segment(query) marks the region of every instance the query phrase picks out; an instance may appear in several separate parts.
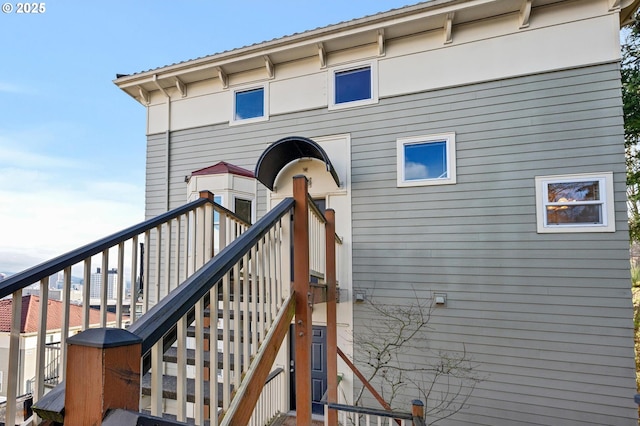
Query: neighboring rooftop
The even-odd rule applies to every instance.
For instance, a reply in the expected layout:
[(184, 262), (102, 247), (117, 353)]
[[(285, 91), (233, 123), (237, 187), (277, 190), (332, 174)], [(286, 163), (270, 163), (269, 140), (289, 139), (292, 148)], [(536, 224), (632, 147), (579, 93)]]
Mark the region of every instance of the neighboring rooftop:
[(191, 173), (191, 176), (204, 175), (208, 175), (223, 174), (228, 173), (251, 178), (255, 178), (254, 173), (248, 170), (223, 161), (211, 166), (197, 170)]
[[(21, 316), (20, 333), (32, 333), (38, 331), (39, 325), (40, 297), (34, 295), (22, 296), (22, 309)], [(63, 308), (63, 302), (49, 299), (47, 310), (47, 330), (58, 330), (62, 328)], [(0, 300), (0, 332), (10, 332), (11, 327), (12, 307), (12, 298)], [(69, 328), (82, 327), (84, 307), (71, 304), (69, 310)], [(89, 322), (92, 327), (100, 324), (100, 310), (96, 309), (89, 309)], [(107, 313), (107, 322), (116, 322), (116, 315), (112, 313)]]

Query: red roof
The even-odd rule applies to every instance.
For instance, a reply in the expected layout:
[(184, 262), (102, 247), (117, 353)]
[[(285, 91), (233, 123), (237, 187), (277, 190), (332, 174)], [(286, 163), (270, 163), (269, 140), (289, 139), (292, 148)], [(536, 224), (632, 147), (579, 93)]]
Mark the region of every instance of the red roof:
[(222, 174), (226, 173), (253, 178), (255, 177), (253, 172), (250, 171), (223, 161), (211, 166), (192, 172), (191, 176), (201, 175), (205, 175)]
[[(20, 333), (30, 333), (38, 331), (39, 323), (39, 319), (40, 301), (39, 296), (32, 295), (22, 296), (22, 309), (21, 316)], [(62, 329), (63, 305), (61, 301), (53, 300), (49, 300), (47, 311), (47, 330)], [(10, 332), (11, 327), (12, 305), (12, 298), (0, 300), (0, 332)], [(82, 327), (83, 311), (83, 307), (71, 304), (69, 311), (69, 328)], [(100, 325), (100, 309), (89, 309), (89, 321), (90, 325)], [(116, 315), (112, 313), (107, 313), (107, 322), (116, 322)]]

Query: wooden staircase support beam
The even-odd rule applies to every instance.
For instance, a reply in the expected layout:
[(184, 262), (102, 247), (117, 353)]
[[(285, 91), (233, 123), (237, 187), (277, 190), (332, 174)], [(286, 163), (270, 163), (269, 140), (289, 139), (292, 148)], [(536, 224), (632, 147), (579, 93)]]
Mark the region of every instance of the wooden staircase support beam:
[[(338, 372), (337, 367), (337, 338), (336, 287), (336, 252), (335, 229), (335, 211), (332, 209), (326, 209), (325, 214), (326, 221), (325, 230), (325, 243), (326, 247), (325, 260), (325, 275), (327, 286), (327, 303), (326, 312), (327, 334), (327, 402), (337, 403)], [(338, 426), (338, 414), (336, 410), (327, 410), (327, 425), (332, 426)]]
[(369, 390), (374, 397), (381, 405), (385, 410), (392, 411), (390, 406), (375, 389), (364, 376), (338, 346), (337, 350), (338, 354), (343, 360), (347, 365), (360, 380), (365, 387), (365, 388)]
[(309, 235), (309, 212), (308, 179), (303, 175), (298, 175), (293, 178), (294, 215), (293, 226), (293, 271), (294, 293), (296, 301), (295, 312), (295, 323), (294, 327), (296, 347), (295, 352), (295, 376), (296, 410), (297, 423), (303, 425), (311, 425), (312, 414), (311, 363), (312, 339), (312, 320), (311, 293), (309, 283), (310, 270)]
[(295, 292), (285, 301), (263, 343), (263, 347), (257, 355), (233, 400), (228, 411), (225, 415), (223, 424), (233, 426), (244, 426), (248, 424), (258, 400), (266, 382), (281, 345), (288, 334), (290, 325), (296, 311)]

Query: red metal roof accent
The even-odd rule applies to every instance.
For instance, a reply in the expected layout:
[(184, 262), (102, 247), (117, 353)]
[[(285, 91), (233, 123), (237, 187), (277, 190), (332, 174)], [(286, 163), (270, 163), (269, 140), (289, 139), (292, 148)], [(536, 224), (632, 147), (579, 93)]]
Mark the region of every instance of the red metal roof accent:
[[(38, 331), (39, 323), (39, 319), (40, 301), (39, 296), (31, 295), (22, 296), (22, 309), (21, 316), (20, 333), (32, 333)], [(63, 311), (63, 305), (61, 301), (53, 300), (49, 300), (47, 311), (47, 330), (54, 330), (61, 329), (62, 325)], [(0, 300), (0, 332), (11, 332), (12, 299)], [(69, 310), (69, 328), (82, 327), (83, 310), (82, 306), (71, 304)], [(89, 322), (91, 326), (100, 324), (100, 309), (89, 309)], [(116, 322), (116, 314), (107, 312), (107, 322)]]
[(228, 173), (251, 178), (255, 178), (254, 173), (248, 170), (223, 161), (211, 166), (192, 172), (191, 176), (202, 175), (206, 175), (223, 174)]

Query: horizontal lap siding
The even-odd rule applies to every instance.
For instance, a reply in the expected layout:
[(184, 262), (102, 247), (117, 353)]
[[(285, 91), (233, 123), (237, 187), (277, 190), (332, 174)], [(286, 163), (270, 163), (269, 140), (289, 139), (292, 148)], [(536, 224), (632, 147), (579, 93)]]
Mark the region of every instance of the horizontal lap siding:
[(146, 198), (145, 203), (146, 217), (150, 218), (166, 211), (165, 191), (166, 189), (166, 159), (165, 150), (166, 148), (165, 135), (152, 135), (148, 137), (147, 146), (146, 171)]
[[(354, 287), (383, 304), (410, 305), (416, 288), (424, 298), (434, 291), (447, 293), (447, 307), (436, 307), (430, 322), (430, 349), (459, 351), (462, 344), (474, 363), (476, 372), (484, 379), (474, 391), (466, 409), (442, 424), (529, 424), (533, 425), (636, 424), (637, 414), (632, 399), (635, 392), (627, 232), (625, 218), (624, 167), (621, 112), (617, 66), (607, 65), (451, 89), (383, 101), (385, 111), (366, 121), (364, 132), (352, 135), (353, 225), (353, 255)], [(614, 171), (618, 233), (536, 234), (535, 175)], [(457, 185), (396, 188), (395, 140), (399, 137), (424, 135), (456, 131), (457, 157)], [(376, 323), (364, 305), (354, 305), (354, 332)], [(406, 362), (420, 363), (419, 348)]]
[[(484, 381), (478, 384), (465, 410), (440, 424), (521, 425), (635, 424), (632, 328), (624, 179), (623, 137), (618, 66), (610, 64), (383, 99), (377, 105), (334, 111), (324, 109), (273, 116), (266, 122), (230, 127), (227, 123), (173, 132), (170, 147), (169, 207), (177, 207), (186, 201), (185, 175), (223, 160), (251, 170), (268, 144), (291, 134), (308, 137), (349, 133), (352, 147), (353, 287), (380, 301), (401, 306), (410, 303), (416, 292), (424, 299), (434, 291), (447, 293), (447, 307), (435, 309), (431, 322), (430, 343), (434, 349), (459, 350), (463, 345)], [(614, 171), (617, 233), (536, 234), (534, 175)], [(456, 131), (458, 184), (405, 188), (396, 187), (396, 138)], [(165, 134), (149, 136), (147, 179), (147, 215), (154, 215), (165, 210)], [(354, 333), (373, 324), (364, 304), (354, 304)], [(266, 190), (259, 184), (258, 217), (266, 211)], [(410, 356), (423, 363), (430, 359), (416, 350)]]

